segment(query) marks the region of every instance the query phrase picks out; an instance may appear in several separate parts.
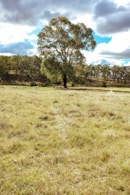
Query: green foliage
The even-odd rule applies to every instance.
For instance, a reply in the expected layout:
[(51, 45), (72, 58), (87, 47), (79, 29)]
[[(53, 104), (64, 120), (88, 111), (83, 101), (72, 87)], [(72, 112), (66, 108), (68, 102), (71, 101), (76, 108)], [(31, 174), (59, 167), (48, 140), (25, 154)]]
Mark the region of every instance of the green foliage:
[(8, 78), (8, 76), (10, 69), (10, 65), (9, 61), (10, 57), (6, 56), (0, 56), (0, 78), (4, 80)]
[[(52, 75), (53, 71), (57, 73), (57, 70), (61, 76), (65, 86), (67, 82), (67, 80), (74, 77), (74, 68), (77, 63), (81, 65), (84, 61), (84, 57), (82, 53), (81, 54), (81, 49), (90, 50), (94, 49), (96, 44), (93, 37), (91, 28), (87, 28), (83, 23), (74, 24), (72, 23), (65, 17), (59, 16), (61, 17), (55, 18), (54, 18), (50, 21), (49, 25), (44, 27), (38, 35), (38, 49), (41, 56), (45, 59), (44, 64), (45, 73), (50, 76), (48, 72)], [(56, 68), (56, 71), (51, 69), (55, 69), (55, 65), (60, 67)], [(52, 65), (51, 67), (50, 64), (51, 66), (50, 62), (51, 60)], [(49, 64), (49, 69), (47, 64), (47, 63)]]
[[(80, 84), (83, 85), (87, 85), (104, 86), (104, 83), (107, 83), (107, 86), (130, 86), (130, 71), (129, 66), (120, 66), (116, 65), (112, 66), (107, 65), (103, 65), (97, 64), (99, 65), (86, 65), (84, 61), (82, 62), (76, 62), (72, 65), (68, 64), (63, 64), (59, 61), (57, 59), (55, 55), (51, 56), (47, 58), (41, 58), (37, 56), (21, 56), (17, 55), (15, 56), (0, 56), (0, 83), (21, 84), (35, 85), (44, 86), (49, 85), (53, 83), (60, 84), (62, 84), (65, 77), (66, 77), (67, 82), (72, 83), (72, 85)], [(64, 70), (63, 72), (63, 68), (64, 66)]]
[(18, 56), (13, 55), (15, 56), (0, 56), (0, 79), (1, 79), (5, 82), (12, 82), (21, 81), (19, 82), (26, 81), (38, 81), (42, 80), (43, 75), (42, 77), (40, 70), (41, 63), (41, 59), (37, 56), (22, 56), (16, 55)]
[(61, 69), (60, 63), (53, 57), (51, 59), (51, 57), (47, 59), (43, 59), (42, 61), (41, 68), (41, 72), (45, 75), (54, 83), (59, 83), (57, 82), (61, 81), (61, 76), (60, 72), (61, 73), (60, 69)]

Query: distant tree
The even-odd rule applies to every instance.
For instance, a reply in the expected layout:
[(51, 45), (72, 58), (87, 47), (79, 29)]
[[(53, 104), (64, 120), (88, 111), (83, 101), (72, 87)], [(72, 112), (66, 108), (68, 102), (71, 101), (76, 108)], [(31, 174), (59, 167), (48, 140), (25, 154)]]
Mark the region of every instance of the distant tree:
[(3, 80), (7, 80), (8, 78), (9, 73), (10, 69), (10, 62), (9, 61), (10, 57), (8, 56), (0, 56), (0, 79)]
[(109, 78), (111, 73), (110, 68), (110, 66), (106, 64), (101, 66), (102, 77), (104, 80), (108, 80), (108, 78)]
[(86, 78), (88, 79), (92, 79), (94, 75), (94, 65), (90, 64), (91, 65), (86, 65)]
[(36, 56), (30, 56), (28, 57), (29, 61), (28, 73), (29, 73), (31, 81), (40, 81), (41, 79), (41, 70), (40, 72), (41, 64), (41, 60), (38, 56), (34, 55)]
[(120, 67), (118, 65), (114, 65), (114, 67), (113, 65), (111, 69), (112, 73), (112, 78), (114, 81), (118, 81), (120, 76), (119, 77), (120, 73)]
[(21, 56), (19, 55), (13, 55), (15, 56), (11, 56), (10, 60), (11, 68), (11, 73), (17, 75), (19, 74), (19, 70), (20, 66), (19, 68), (20, 64)]
[(95, 66), (95, 77), (97, 78), (101, 78), (101, 65), (99, 64)]
[(74, 71), (75, 69), (75, 74), (74, 81), (79, 84), (85, 84), (86, 78), (86, 66), (88, 65), (82, 64), (78, 64), (76, 65)]
[(49, 25), (45, 26), (38, 35), (38, 49), (40, 54), (43, 58), (42, 67), (42, 69), (47, 75), (51, 80), (54, 79), (55, 75), (56, 75), (62, 79), (65, 89), (67, 86), (67, 82), (70, 78), (74, 76), (74, 66), (76, 66), (76, 64), (80, 64), (84, 61), (84, 57), (80, 50), (84, 50), (82, 49), (89, 50), (89, 51), (95, 48), (96, 44), (96, 43), (93, 37), (92, 30), (91, 28), (87, 28), (83, 23), (74, 24), (72, 23), (65, 17), (59, 16), (61, 17), (55, 18), (54, 18), (50, 21)]
[(129, 84), (130, 82), (130, 66), (126, 66), (125, 68), (126, 72), (125, 77), (125, 84), (128, 79)]

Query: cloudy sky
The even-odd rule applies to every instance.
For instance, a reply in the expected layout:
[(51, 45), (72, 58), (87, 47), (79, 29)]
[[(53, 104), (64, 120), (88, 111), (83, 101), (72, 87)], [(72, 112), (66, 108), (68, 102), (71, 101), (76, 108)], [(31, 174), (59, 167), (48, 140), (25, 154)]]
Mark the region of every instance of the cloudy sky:
[(51, 18), (56, 17), (60, 15), (65, 16), (70, 20), (75, 23), (82, 22), (88, 27), (92, 28), (94, 32), (94, 36), (97, 43), (96, 49), (92, 52), (84, 52), (85, 57), (86, 56), (88, 64), (92, 63), (95, 64), (100, 63), (105, 64), (130, 65), (130, 0), (0, 0), (0, 54), (11, 55), (9, 54), (29, 55), (33, 55), (37, 54), (37, 34), (41, 30), (43, 26), (47, 25)]

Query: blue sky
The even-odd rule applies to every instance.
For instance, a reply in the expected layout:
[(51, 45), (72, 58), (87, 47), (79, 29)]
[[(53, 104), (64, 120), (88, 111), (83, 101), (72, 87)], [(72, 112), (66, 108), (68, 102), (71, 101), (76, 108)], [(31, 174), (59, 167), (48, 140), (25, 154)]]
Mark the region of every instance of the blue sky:
[(97, 43), (96, 49), (92, 52), (83, 51), (86, 58), (88, 64), (96, 64), (100, 63), (102, 64), (106, 63), (112, 65), (130, 65), (130, 4), (130, 0), (74, 0), (33, 0), (1, 0), (0, 3), (0, 55), (12, 55), (16, 54), (23, 55), (37, 55), (37, 34), (41, 30), (43, 26), (47, 25), (50, 19), (61, 15), (67, 17), (70, 21), (75, 23), (82, 22), (88, 27), (92, 28), (94, 32), (94, 36)]
[(95, 39), (97, 44), (104, 43), (109, 43), (111, 41), (111, 37), (105, 36), (102, 37), (98, 35), (94, 32), (93, 34), (94, 38)]

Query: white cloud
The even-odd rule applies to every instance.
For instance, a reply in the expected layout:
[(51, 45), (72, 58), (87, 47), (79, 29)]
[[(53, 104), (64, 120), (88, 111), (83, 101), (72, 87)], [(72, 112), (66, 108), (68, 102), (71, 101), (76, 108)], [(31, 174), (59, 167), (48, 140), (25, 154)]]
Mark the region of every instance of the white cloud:
[(119, 65), (128, 64), (129, 66), (130, 62), (125, 63), (125, 59), (128, 54), (127, 55), (129, 48), (130, 50), (130, 37), (129, 39), (130, 30), (129, 32), (119, 33), (114, 35), (109, 43), (102, 43), (98, 44), (94, 51), (93, 52), (89, 52), (85, 51), (84, 54), (86, 56), (87, 62), (88, 64), (93, 63), (99, 63), (103, 60), (107, 62), (109, 62), (109, 64), (115, 64)]
[(124, 51), (126, 48), (130, 47), (130, 39), (129, 37), (130, 31), (122, 33), (114, 34), (112, 37), (111, 41), (108, 43), (103, 43), (98, 45), (97, 48), (98, 52), (101, 53), (104, 51), (119, 53)]
[(0, 55), (5, 56), (12, 56), (14, 54), (10, 53), (0, 53)]
[(115, 3), (120, 6), (120, 5), (125, 6), (127, 6), (130, 2), (130, 0), (114, 0)]
[(112, 39), (108, 45), (108, 46), (107, 50), (113, 52), (119, 52), (119, 53), (124, 51), (124, 50), (130, 46), (129, 37), (129, 32), (126, 32), (121, 34), (119, 33), (120, 34), (113, 35)]
[(3, 44), (7, 44), (19, 42), (23, 42), (26, 39), (31, 39), (33, 38), (29, 35), (27, 34), (33, 31), (32, 30), (35, 28), (33, 27), (20, 25), (16, 25), (8, 23), (2, 23), (1, 21), (0, 26), (0, 43)]
[(89, 52), (85, 51), (84, 54), (85, 58), (86, 56), (87, 64), (95, 64), (95, 65), (99, 64), (103, 64), (116, 65), (122, 65), (124, 64), (124, 60), (119, 60), (112, 58), (102, 55), (98, 52), (96, 50), (93, 52)]

